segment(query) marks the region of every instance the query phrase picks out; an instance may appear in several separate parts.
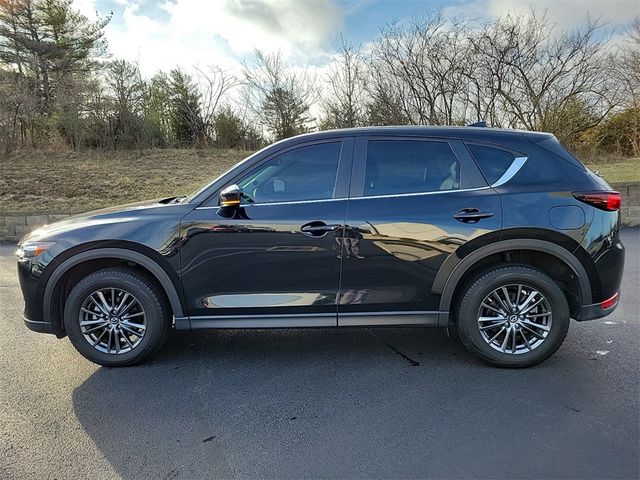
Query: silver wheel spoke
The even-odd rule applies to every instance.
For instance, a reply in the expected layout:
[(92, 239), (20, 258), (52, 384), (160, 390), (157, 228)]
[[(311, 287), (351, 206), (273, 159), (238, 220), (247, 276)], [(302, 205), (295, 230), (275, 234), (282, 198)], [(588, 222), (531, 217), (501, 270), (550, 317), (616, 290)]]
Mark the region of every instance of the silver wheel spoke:
[(124, 332), (121, 333), (124, 335), (122, 335), (125, 340), (130, 348), (133, 348), (134, 346), (127, 336)]
[(525, 329), (530, 332), (535, 336), (540, 339), (544, 339), (545, 337), (541, 334), (533, 330), (526, 325), (522, 325), (522, 328)]
[(508, 291), (507, 291), (506, 287), (502, 287), (501, 290), (503, 294), (506, 304), (509, 310), (509, 311), (513, 310), (514, 306), (515, 305), (511, 302)]
[(518, 306), (519, 310), (522, 311), (524, 310), (535, 297), (539, 293), (536, 291), (532, 291), (526, 299), (523, 304)]
[(111, 351), (111, 347), (113, 334), (113, 330), (109, 328), (108, 332), (107, 349), (107, 353), (110, 353)]
[(107, 326), (109, 322), (105, 322), (103, 323), (87, 329), (82, 331), (82, 333), (86, 335), (87, 334), (97, 330), (102, 329), (106, 326)]
[(114, 341), (116, 353), (119, 353), (121, 349), (120, 345), (120, 341), (119, 336), (120, 338), (120, 332), (114, 330)]
[(136, 329), (145, 330), (146, 328), (146, 326), (142, 324), (138, 324), (124, 320), (123, 322), (122, 320), (122, 325)]
[(501, 311), (490, 305), (486, 304), (486, 302), (483, 302), (481, 306), (485, 308), (489, 309), (503, 316), (507, 313), (503, 311)]
[(98, 297), (102, 303), (105, 313), (105, 314), (109, 314), (111, 312), (112, 306), (109, 305), (102, 291), (98, 291), (97, 294)]
[(525, 319), (523, 322), (525, 324), (542, 330), (546, 332), (550, 331), (550, 328), (544, 325), (538, 324), (535, 323)]
[(132, 307), (138, 303), (138, 301), (134, 298), (133, 297), (131, 301), (120, 313), (120, 315), (125, 315)]
[(96, 346), (100, 341), (104, 335), (107, 331), (105, 328), (99, 337), (97, 337), (93, 343), (94, 346)]
[(500, 297), (500, 296), (497, 291), (493, 291), (491, 295), (492, 295), (494, 299), (500, 306), (504, 311), (505, 312), (510, 312), (511, 309), (510, 309)]
[(506, 318), (502, 316), (498, 316), (500, 317), (481, 317), (477, 320), (480, 322), (500, 321), (506, 320)]
[(107, 323), (109, 322), (103, 319), (96, 319), (98, 320), (93, 320), (81, 321), (80, 324), (81, 326), (85, 326), (92, 325), (100, 323)]
[(544, 298), (543, 297), (541, 298), (531, 305), (526, 309), (521, 310), (521, 313), (526, 315), (529, 312), (542, 303), (543, 300), (544, 302)]
[(522, 330), (520, 330), (520, 333), (522, 337), (524, 340), (526, 346), (528, 350), (532, 350), (531, 344), (530, 343), (526, 336), (524, 334)]
[(503, 326), (500, 331), (493, 336), (489, 341), (489, 343), (492, 343), (502, 332), (506, 330), (506, 328), (507, 327)]
[(130, 296), (130, 294), (125, 292), (123, 295), (119, 304), (116, 308), (114, 312), (122, 314), (121, 310), (123, 306), (126, 301)]
[(506, 321), (507, 320), (504, 320), (499, 323), (495, 323), (495, 324), (481, 326), (480, 328), (481, 332), (482, 330), (486, 330), (503, 326)]
[(551, 315), (551, 312), (543, 312), (545, 313), (531, 314), (527, 314), (526, 317), (528, 318), (532, 318), (547, 317)]
[(506, 330), (504, 338), (500, 348), (504, 353), (508, 344), (508, 342), (510, 335), (510, 328), (507, 327)]

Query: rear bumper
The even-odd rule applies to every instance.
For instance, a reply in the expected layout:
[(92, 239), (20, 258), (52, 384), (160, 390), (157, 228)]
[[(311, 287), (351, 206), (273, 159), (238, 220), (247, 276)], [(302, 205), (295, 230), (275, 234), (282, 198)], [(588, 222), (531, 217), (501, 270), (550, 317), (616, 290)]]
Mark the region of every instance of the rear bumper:
[(35, 332), (42, 333), (54, 334), (53, 328), (51, 323), (42, 321), (33, 320), (27, 319), (29, 318), (24, 317), (24, 322), (27, 328)]
[(609, 315), (615, 311), (619, 303), (620, 297), (620, 292), (617, 292), (613, 304), (607, 304), (607, 301), (595, 304), (587, 305), (582, 306), (580, 310), (579, 317), (575, 319), (578, 321), (584, 321), (593, 320), (605, 317)]

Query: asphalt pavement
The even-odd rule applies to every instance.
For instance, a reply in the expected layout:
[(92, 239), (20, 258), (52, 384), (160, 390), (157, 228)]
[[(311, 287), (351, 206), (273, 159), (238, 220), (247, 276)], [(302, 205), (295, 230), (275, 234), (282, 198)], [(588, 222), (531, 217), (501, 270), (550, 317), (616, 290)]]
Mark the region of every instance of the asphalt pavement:
[(22, 321), (22, 303), (13, 255), (14, 246), (0, 246), (0, 479), (77, 479), (81, 478), (170, 479), (227, 478), (639, 478), (640, 470), (640, 229), (623, 230), (627, 259), (621, 304), (614, 314), (602, 320), (572, 324), (564, 346), (545, 364), (521, 371), (490, 368), (472, 358), (455, 338), (447, 338), (441, 330), (409, 328), (216, 331), (175, 333), (157, 357), (142, 366), (117, 369), (95, 366), (76, 353), (68, 341), (28, 331)]

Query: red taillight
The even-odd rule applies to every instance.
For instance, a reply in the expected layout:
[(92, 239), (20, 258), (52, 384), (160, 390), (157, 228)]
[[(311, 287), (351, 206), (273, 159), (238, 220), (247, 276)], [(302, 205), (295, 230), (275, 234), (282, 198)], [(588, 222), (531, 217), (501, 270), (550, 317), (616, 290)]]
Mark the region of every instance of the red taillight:
[(602, 210), (611, 211), (618, 211), (621, 207), (621, 193), (614, 191), (595, 191), (591, 192), (573, 192), (573, 196), (580, 201)]
[(612, 307), (617, 303), (619, 295), (619, 292), (616, 292), (615, 294), (606, 300), (600, 303), (601, 308), (604, 310), (608, 309)]

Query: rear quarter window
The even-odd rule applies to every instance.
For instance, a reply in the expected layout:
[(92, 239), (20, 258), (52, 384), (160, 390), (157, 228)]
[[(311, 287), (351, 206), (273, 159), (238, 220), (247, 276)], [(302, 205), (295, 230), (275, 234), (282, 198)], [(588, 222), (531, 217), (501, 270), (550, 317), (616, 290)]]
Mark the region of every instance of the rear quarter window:
[(493, 184), (498, 181), (511, 165), (515, 159), (515, 155), (506, 150), (488, 146), (476, 144), (465, 144), (475, 159), (477, 164), (488, 183)]

